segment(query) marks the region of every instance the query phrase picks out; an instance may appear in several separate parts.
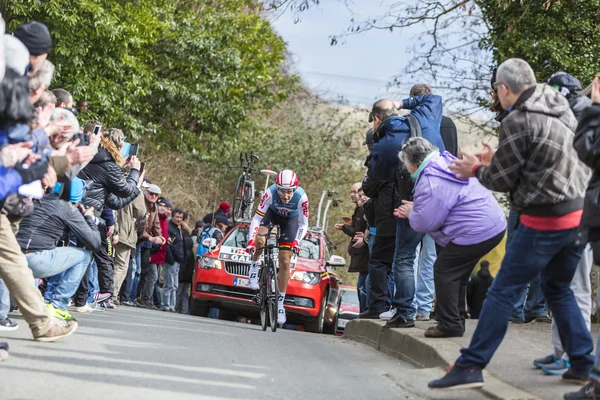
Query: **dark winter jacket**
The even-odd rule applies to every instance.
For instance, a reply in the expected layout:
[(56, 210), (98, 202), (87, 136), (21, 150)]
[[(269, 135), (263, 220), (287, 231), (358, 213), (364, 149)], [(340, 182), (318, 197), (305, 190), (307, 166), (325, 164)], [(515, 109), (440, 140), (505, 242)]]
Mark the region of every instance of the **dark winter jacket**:
[(352, 225), (344, 224), (342, 228), (343, 232), (351, 238), (348, 247), (348, 253), (351, 257), (350, 266), (349, 264), (348, 272), (367, 272), (368, 270), (369, 253), (367, 244), (360, 248), (353, 248), (354, 242), (353, 238), (357, 232), (365, 232), (367, 224), (364, 218), (364, 211), (362, 207), (356, 207), (352, 217)]
[(167, 250), (165, 262), (167, 264), (174, 264), (174, 262), (181, 263), (184, 261), (185, 257), (183, 232), (182, 228), (178, 227), (175, 222), (171, 220), (168, 225), (168, 233), (169, 237), (173, 239), (172, 243), (167, 246)]
[(393, 214), (394, 209), (398, 206), (399, 202), (395, 192), (395, 185), (393, 181), (386, 181), (375, 178), (372, 175), (371, 168), (372, 164), (368, 162), (368, 167), (367, 174), (363, 180), (362, 187), (364, 194), (372, 199), (374, 203), (375, 215), (375, 227), (377, 231), (377, 236), (384, 237), (391, 237), (396, 235), (396, 219)]
[(33, 214), (21, 220), (17, 236), (17, 240), (23, 252), (27, 253), (46, 250), (54, 250), (67, 229), (77, 237), (77, 244), (93, 252), (99, 251), (101, 241), (100, 234), (96, 223), (96, 219), (92, 217), (85, 217), (72, 204), (60, 200), (57, 194), (47, 194), (34, 208)]
[(123, 170), (115, 163), (114, 158), (105, 148), (99, 147), (98, 152), (86, 167), (79, 173), (78, 177), (84, 180), (93, 182), (87, 187), (86, 196), (83, 201), (86, 206), (93, 206), (95, 210), (95, 215), (100, 216), (105, 204), (115, 210), (120, 209), (135, 199), (140, 192), (137, 184), (139, 177), (139, 171), (132, 168), (126, 180), (123, 176)]
[(584, 165), (580, 162), (572, 145), (577, 122), (565, 97), (548, 85), (540, 84), (525, 91), (506, 117), (502, 120), (498, 148), (489, 167), (482, 166), (477, 169), (476, 174), (480, 182), (492, 191), (503, 192), (510, 192), (512, 205), (523, 214), (537, 216), (560, 216), (582, 209), (588, 173)]
[[(375, 143), (372, 151), (373, 165), (373, 176), (384, 181), (392, 181), (400, 163), (398, 156), (404, 143), (410, 136), (410, 127), (408, 121), (405, 117), (393, 116), (383, 121), (374, 134)], [(420, 124), (422, 137), (428, 140), (442, 151), (446, 150), (440, 134), (440, 128), (443, 110), (441, 96), (428, 94), (423, 96), (413, 97), (403, 101), (403, 109), (410, 109), (412, 115), (416, 117)]]
[(591, 106), (593, 104), (590, 98), (584, 96), (578, 95), (573, 95), (568, 97), (567, 97), (570, 107), (577, 120), (579, 120), (584, 110)]
[(573, 145), (580, 160), (592, 169), (592, 178), (586, 191), (584, 203), (584, 211), (582, 222), (585, 232), (589, 234), (588, 241), (595, 242), (600, 242), (600, 104), (594, 103), (593, 105), (584, 110), (580, 118)]
[(185, 230), (183, 231), (184, 238), (184, 247), (185, 257), (183, 262), (181, 263), (179, 271), (179, 283), (192, 283), (193, 276), (194, 272), (195, 262), (195, 253), (193, 249), (194, 243), (193, 239), (189, 236)]
[(479, 319), (480, 313), (489, 288), (493, 282), (493, 278), (488, 269), (480, 269), (476, 275), (472, 277), (468, 283), (467, 290), (467, 302), (470, 314), (472, 319)]

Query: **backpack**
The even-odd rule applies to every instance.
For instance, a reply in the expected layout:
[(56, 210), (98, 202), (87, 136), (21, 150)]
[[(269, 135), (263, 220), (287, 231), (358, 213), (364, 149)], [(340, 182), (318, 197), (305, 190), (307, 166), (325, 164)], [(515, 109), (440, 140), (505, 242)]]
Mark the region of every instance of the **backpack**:
[(217, 228), (215, 227), (206, 227), (199, 233), (198, 237), (196, 255), (197, 257), (201, 257), (208, 252), (209, 249), (202, 244), (204, 240), (208, 238), (212, 238), (212, 237), (214, 233)]

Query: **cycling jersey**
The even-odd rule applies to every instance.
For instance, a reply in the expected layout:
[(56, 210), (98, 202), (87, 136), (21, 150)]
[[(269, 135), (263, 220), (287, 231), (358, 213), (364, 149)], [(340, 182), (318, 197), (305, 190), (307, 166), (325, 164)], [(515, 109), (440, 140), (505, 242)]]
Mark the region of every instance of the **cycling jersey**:
[(278, 217), (272, 220), (269, 215), (268, 222), (285, 221), (284, 218), (289, 219), (297, 219), (298, 223), (298, 227), (294, 236), (290, 236), (286, 238), (282, 237), (280, 238), (286, 242), (280, 241), (280, 247), (291, 247), (294, 241), (300, 242), (307, 232), (309, 213), (309, 205), (308, 198), (303, 189), (299, 187), (296, 189), (292, 198), (287, 204), (282, 201), (277, 190), (276, 185), (272, 185), (264, 194), (257, 209), (251, 224), (250, 229), (251, 234), (250, 240), (254, 241), (259, 229), (259, 225), (264, 225), (263, 220), (268, 211), (270, 215)]

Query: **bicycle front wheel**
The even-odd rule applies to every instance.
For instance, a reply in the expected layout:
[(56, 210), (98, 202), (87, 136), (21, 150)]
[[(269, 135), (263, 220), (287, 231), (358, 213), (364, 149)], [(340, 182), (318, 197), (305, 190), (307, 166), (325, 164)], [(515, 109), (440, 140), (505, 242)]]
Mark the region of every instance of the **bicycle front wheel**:
[(267, 292), (269, 301), (269, 320), (272, 332), (275, 332), (277, 328), (278, 304), (278, 299), (279, 293), (278, 286), (277, 277), (274, 264), (272, 258), (269, 262), (268, 271), (269, 271), (267, 280), (268, 288)]
[(259, 305), (261, 325), (263, 331), (266, 331), (269, 318), (269, 306), (268, 308), (269, 301), (266, 284), (266, 275), (263, 268), (260, 275), (259, 294), (258, 292), (259, 300)]

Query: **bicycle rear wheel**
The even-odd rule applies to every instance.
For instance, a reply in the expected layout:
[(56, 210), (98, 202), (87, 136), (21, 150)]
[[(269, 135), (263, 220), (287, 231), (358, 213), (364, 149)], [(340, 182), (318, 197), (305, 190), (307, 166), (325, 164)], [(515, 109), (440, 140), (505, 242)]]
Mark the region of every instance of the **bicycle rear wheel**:
[(266, 331), (269, 318), (268, 296), (266, 284), (266, 275), (264, 272), (264, 268), (262, 268), (260, 276), (259, 291), (258, 295), (259, 297), (259, 305), (261, 325), (263, 331)]
[(268, 283), (268, 300), (269, 320), (272, 332), (276, 332), (277, 328), (278, 304), (278, 297), (279, 293), (278, 288), (277, 277), (274, 264), (271, 258), (269, 261), (268, 276), (267, 285)]
[(246, 189), (246, 183), (245, 176), (241, 175), (238, 180), (232, 204), (232, 216), (234, 225), (237, 221), (238, 222), (244, 218), (245, 209), (246, 205), (245, 203)]

